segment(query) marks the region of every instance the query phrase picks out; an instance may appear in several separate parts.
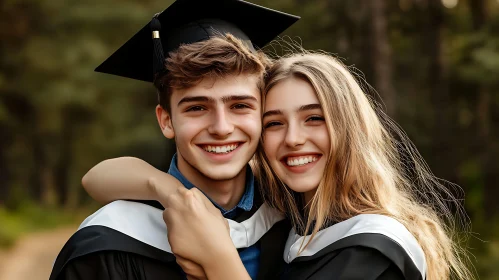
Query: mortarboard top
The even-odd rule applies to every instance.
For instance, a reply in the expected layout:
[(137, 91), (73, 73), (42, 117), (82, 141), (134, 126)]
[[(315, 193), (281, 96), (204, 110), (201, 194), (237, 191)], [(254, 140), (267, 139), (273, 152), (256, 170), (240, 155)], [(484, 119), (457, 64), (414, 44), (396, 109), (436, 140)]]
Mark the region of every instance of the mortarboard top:
[[(229, 33), (245, 41), (251, 41), (255, 47), (261, 48), (297, 21), (299, 17), (260, 6), (240, 0), (177, 0), (165, 10), (156, 16), (160, 23), (160, 40), (165, 57), (182, 44), (187, 44), (206, 40), (216, 34)], [(155, 51), (150, 24), (148, 23), (105, 61), (94, 70), (96, 71), (149, 82), (153, 82), (154, 73), (152, 56)]]

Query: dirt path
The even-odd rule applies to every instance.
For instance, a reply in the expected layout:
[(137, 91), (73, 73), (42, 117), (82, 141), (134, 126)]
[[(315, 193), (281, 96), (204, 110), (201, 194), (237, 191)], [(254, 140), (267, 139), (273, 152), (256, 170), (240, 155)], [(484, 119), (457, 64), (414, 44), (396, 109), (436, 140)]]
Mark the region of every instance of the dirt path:
[(71, 226), (57, 229), (50, 231), (31, 234), (20, 239), (13, 248), (6, 252), (0, 252), (0, 280), (47, 280), (50, 274), (53, 262), (55, 258), (64, 244), (75, 231), (78, 226)]

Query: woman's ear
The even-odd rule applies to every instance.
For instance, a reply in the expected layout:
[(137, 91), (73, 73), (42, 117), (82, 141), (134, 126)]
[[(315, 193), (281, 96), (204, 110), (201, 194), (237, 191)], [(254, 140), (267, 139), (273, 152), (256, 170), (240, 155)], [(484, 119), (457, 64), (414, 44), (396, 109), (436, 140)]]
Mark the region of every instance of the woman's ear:
[(173, 139), (174, 137), (175, 136), (171, 118), (170, 113), (163, 109), (161, 105), (157, 105), (156, 108), (156, 114), (159, 125), (164, 136), (169, 139)]

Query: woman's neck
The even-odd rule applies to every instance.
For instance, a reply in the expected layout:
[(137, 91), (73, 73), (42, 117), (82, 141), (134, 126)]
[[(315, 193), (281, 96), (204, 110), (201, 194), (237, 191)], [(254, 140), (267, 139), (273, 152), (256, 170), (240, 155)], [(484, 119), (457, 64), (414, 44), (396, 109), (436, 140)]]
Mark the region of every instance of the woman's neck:
[(304, 207), (307, 208), (309, 207), (310, 203), (315, 195), (317, 190), (317, 188), (314, 188), (314, 189), (303, 193), (302, 195), (304, 203)]

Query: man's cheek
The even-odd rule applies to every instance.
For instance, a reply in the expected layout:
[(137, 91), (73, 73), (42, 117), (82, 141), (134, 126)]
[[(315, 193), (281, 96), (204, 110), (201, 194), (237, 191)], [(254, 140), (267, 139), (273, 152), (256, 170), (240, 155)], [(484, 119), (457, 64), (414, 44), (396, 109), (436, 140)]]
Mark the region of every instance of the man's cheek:
[(260, 115), (250, 115), (240, 119), (240, 123), (244, 130), (253, 131), (254, 131), (259, 134), (260, 134), (262, 128), (261, 119)]
[(200, 125), (195, 121), (189, 120), (184, 120), (186, 121), (176, 126), (176, 133), (181, 135), (185, 137), (192, 136), (193, 136), (198, 133), (204, 129), (208, 129), (207, 128)]

